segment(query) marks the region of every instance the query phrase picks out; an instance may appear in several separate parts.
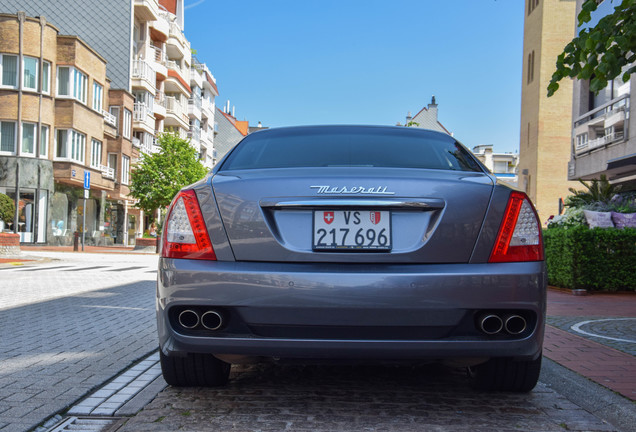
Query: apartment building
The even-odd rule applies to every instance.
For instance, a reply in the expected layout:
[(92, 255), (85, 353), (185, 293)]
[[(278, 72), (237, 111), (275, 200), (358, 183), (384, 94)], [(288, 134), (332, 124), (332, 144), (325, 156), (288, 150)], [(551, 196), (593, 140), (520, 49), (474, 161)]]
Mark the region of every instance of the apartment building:
[[(120, 121), (112, 114), (110, 82), (106, 75), (106, 60), (77, 36), (60, 35), (58, 29), (43, 17), (35, 18), (20, 14), (0, 14), (0, 164), (6, 175), (0, 176), (0, 191), (14, 199), (16, 206), (15, 221), (9, 229), (20, 234), (20, 241), (24, 243), (43, 243), (70, 244), (74, 231), (85, 232), (91, 242), (113, 242), (125, 236), (125, 227), (109, 223), (126, 197), (132, 148), (123, 144), (127, 139), (130, 144), (131, 129), (125, 127), (125, 105), (132, 106), (132, 95), (121, 92), (118, 101), (122, 117)], [(85, 200), (84, 186), (86, 174), (90, 175), (90, 189)], [(115, 148), (109, 144), (112, 140), (120, 142)], [(119, 169), (112, 168), (116, 161)]]
[[(621, 77), (617, 77), (597, 94), (589, 91), (589, 80), (574, 80), (572, 110), (573, 121), (571, 129), (572, 137), (571, 153), (568, 168), (568, 178), (572, 180), (579, 179), (598, 179), (604, 174), (611, 183), (622, 185), (624, 190), (636, 190), (636, 137), (632, 131), (636, 131), (636, 117), (630, 115), (630, 103), (632, 96), (636, 96), (636, 86), (633, 79), (623, 82)], [(616, 5), (606, 0), (600, 3), (594, 14), (592, 23), (598, 22), (600, 18), (612, 12)], [(576, 14), (581, 10), (582, 0), (576, 0)]]
[[(173, 132), (186, 139), (191, 133), (191, 117), (198, 121), (199, 141), (194, 143), (205, 165), (211, 166), (213, 162), (214, 97), (218, 95), (215, 79), (206, 66), (194, 68), (201, 80), (198, 90), (201, 101), (200, 116), (195, 112), (190, 113), (189, 102), (192, 98), (192, 50), (184, 34), (184, 0), (111, 0), (107, 2), (88, 0), (82, 4), (81, 20), (77, 16), (76, 5), (71, 2), (52, 2), (48, 0), (1, 0), (1, 12), (14, 13), (25, 10), (27, 15), (49, 17), (60, 33), (77, 35), (84, 45), (88, 46), (106, 63), (105, 76), (112, 80), (107, 87), (105, 78), (101, 82), (104, 101), (112, 94), (117, 103), (113, 106), (105, 105), (107, 118), (115, 120), (114, 128), (120, 133), (116, 138), (108, 137), (102, 141), (102, 149), (108, 158), (103, 166), (122, 174), (127, 167), (133, 166), (143, 154), (157, 151), (156, 136), (163, 131)], [(134, 201), (124, 195), (110, 212), (117, 223), (106, 221), (106, 228), (118, 225), (116, 243), (126, 243), (143, 232), (148, 217), (133, 206)], [(133, 144), (129, 159), (114, 156), (118, 145), (126, 149), (129, 141)], [(127, 186), (119, 187), (119, 179), (116, 186), (123, 192), (128, 190)], [(132, 106), (127, 102), (130, 97), (133, 101)], [(12, 39), (3, 39), (8, 45)], [(112, 93), (115, 89), (122, 93)]]
[(188, 110), (190, 127), (188, 135), (191, 141), (191, 145), (196, 148), (199, 153), (201, 162), (208, 168), (212, 167), (214, 163), (213, 152), (214, 154), (214, 141), (215, 99), (218, 94), (218, 90), (216, 86), (216, 80), (206, 65), (193, 57), (190, 86), (192, 90), (192, 94), (188, 101)]
[(480, 145), (473, 147), (472, 152), (498, 179), (517, 187), (517, 168), (519, 157), (518, 153), (513, 153), (509, 152), (505, 153), (498, 153), (494, 152), (493, 145)]
[(527, 193), (535, 205), (541, 220), (545, 221), (552, 215), (560, 214), (559, 201), (569, 195), (568, 187), (576, 187), (577, 183), (568, 181), (568, 162), (570, 158), (572, 97), (571, 98), (572, 84), (570, 80), (563, 80), (559, 91), (553, 97), (547, 98), (547, 87), (554, 71), (557, 57), (574, 34), (575, 0), (526, 0), (525, 4), (522, 87), (518, 179), (518, 187)]

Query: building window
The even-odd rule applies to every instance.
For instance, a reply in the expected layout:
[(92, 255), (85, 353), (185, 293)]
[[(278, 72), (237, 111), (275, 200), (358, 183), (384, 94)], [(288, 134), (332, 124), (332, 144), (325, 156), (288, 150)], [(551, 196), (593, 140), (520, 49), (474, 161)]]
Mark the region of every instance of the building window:
[(101, 164), (102, 150), (102, 143), (94, 138), (91, 143), (91, 153), (90, 166), (94, 168), (100, 168)]
[(34, 156), (35, 154), (36, 128), (36, 124), (30, 123), (22, 123), (22, 134), (21, 155), (28, 156)]
[(128, 156), (122, 155), (122, 170), (121, 183), (127, 185), (129, 182), (129, 171), (130, 159)]
[(539, 5), (539, 0), (528, 0), (528, 15), (530, 15), (535, 8)]
[(527, 73), (527, 82), (529, 85), (532, 81), (533, 83), (534, 75), (534, 70), (535, 54), (534, 49), (532, 52), (528, 54)]
[(0, 154), (6, 154), (11, 155), (15, 154), (16, 150), (16, 122), (1, 121), (0, 124)]
[(0, 56), (0, 66), (1, 78), (0, 85), (13, 88), (17, 88), (18, 64), (18, 57), (15, 55), (9, 55), (5, 54)]
[(115, 120), (115, 127), (117, 131), (118, 135), (119, 133), (119, 127), (120, 117), (119, 119), (120, 107), (118, 106), (110, 106), (109, 109), (110, 114), (114, 116)]
[(29, 90), (37, 91), (38, 73), (38, 59), (33, 58), (24, 56), (23, 61), (23, 80), (22, 84), (24, 89)]
[(115, 179), (117, 178), (117, 164), (118, 154), (116, 153), (109, 153), (108, 156), (108, 167), (112, 169), (113, 170), (113, 174)]
[(92, 105), (93, 109), (101, 113), (102, 109), (103, 87), (99, 84), (97, 82), (93, 82), (93, 96)]
[(61, 159), (69, 159), (84, 164), (85, 162), (85, 155), (86, 135), (71, 129), (57, 129), (57, 139), (56, 158)]
[(87, 95), (87, 83), (88, 79), (87, 75), (73, 67), (59, 66), (58, 68), (57, 83), (57, 95), (61, 97), (71, 97), (81, 102), (86, 103)]
[(39, 156), (42, 157), (46, 158), (48, 157), (48, 153), (49, 131), (49, 127), (44, 125), (41, 128), (40, 144), (39, 151)]
[(50, 93), (50, 73), (51, 63), (46, 61), (43, 62), (42, 75), (42, 92), (48, 94)]
[(122, 134), (124, 138), (129, 139), (131, 138), (132, 122), (132, 113), (129, 109), (124, 109), (123, 125), (122, 130)]

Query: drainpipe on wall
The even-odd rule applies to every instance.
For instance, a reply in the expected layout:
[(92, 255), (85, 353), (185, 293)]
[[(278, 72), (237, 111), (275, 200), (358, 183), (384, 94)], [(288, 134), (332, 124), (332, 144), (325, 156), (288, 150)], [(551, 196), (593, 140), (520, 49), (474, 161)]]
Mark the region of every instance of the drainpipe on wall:
[(22, 135), (22, 126), (21, 118), (22, 112), (23, 70), (23, 39), (24, 23), (26, 19), (26, 13), (23, 11), (18, 11), (17, 16), (19, 27), (19, 44), (18, 67), (18, 104), (17, 127), (18, 132), (16, 139), (16, 177), (15, 194), (16, 200), (13, 229), (16, 234), (18, 233), (19, 223), (20, 182), (20, 163), (21, 145), (20, 138)]

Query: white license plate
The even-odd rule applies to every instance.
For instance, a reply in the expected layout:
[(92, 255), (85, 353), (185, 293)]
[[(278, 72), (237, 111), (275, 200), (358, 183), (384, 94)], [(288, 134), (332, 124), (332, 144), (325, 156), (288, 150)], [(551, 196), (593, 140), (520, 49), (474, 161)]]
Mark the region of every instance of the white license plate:
[(315, 210), (313, 221), (313, 250), (322, 250), (358, 249), (381, 250), (390, 250), (392, 246), (391, 225), (391, 211), (359, 210)]

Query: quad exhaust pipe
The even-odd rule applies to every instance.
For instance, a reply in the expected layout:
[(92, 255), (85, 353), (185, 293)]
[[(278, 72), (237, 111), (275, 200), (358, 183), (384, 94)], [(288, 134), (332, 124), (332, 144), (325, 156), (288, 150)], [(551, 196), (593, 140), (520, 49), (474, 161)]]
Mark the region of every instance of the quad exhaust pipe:
[(208, 330), (212, 330), (212, 331), (220, 329), (224, 324), (224, 320), (222, 314), (215, 310), (208, 310), (201, 314), (191, 309), (187, 309), (178, 314), (178, 322), (183, 328), (190, 329), (194, 329), (200, 326)]
[(523, 333), (527, 327), (527, 322), (525, 318), (517, 314), (508, 314), (502, 317), (496, 314), (483, 314), (479, 316), (477, 322), (479, 330), (488, 335), (494, 335), (504, 331), (511, 335), (517, 335)]

